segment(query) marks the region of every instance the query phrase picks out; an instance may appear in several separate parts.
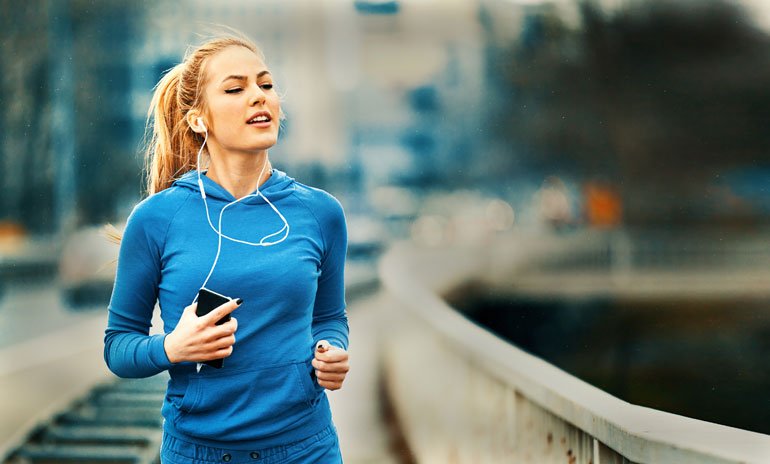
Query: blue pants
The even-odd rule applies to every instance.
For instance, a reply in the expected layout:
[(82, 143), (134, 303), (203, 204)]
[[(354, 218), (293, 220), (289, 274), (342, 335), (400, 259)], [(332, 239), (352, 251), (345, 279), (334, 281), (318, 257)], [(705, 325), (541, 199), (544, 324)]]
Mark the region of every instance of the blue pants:
[(252, 464), (295, 463), (342, 464), (342, 459), (335, 427), (331, 425), (322, 431), (308, 438), (297, 442), (266, 449), (250, 450), (234, 450), (210, 447), (187, 442), (164, 433), (161, 448), (161, 464)]

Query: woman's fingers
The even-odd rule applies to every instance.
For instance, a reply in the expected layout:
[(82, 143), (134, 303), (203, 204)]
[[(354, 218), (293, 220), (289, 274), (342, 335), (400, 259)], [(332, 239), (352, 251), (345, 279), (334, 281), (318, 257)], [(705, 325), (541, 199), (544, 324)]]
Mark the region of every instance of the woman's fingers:
[(243, 301), (240, 297), (237, 299), (228, 301), (228, 302), (221, 305), (214, 309), (206, 315), (200, 317), (201, 322), (207, 325), (213, 326), (221, 319), (225, 316), (233, 312)]
[(228, 335), (210, 341), (210, 342), (198, 345), (198, 349), (196, 353), (196, 360), (203, 361), (205, 360), (218, 359), (231, 355), (236, 339), (234, 335)]
[(333, 373), (317, 370), (315, 371), (317, 379), (321, 380), (333, 382), (343, 382), (346, 377), (346, 373)]
[(320, 371), (338, 373), (347, 373), (349, 370), (349, 364), (347, 360), (336, 362), (325, 362), (320, 360), (316, 358), (311, 361), (313, 367)]
[(225, 324), (218, 326), (208, 327), (205, 331), (204, 342), (212, 342), (232, 335), (236, 332), (237, 328), (237, 321), (233, 318)]
[(214, 340), (209, 344), (208, 348), (216, 350), (229, 347), (234, 345), (236, 340), (234, 335), (228, 335)]
[(209, 351), (205, 353), (200, 356), (199, 361), (208, 361), (228, 357), (232, 354), (233, 350), (232, 344), (229, 346), (224, 348), (218, 349), (215, 351)]
[(338, 390), (342, 387), (342, 383), (341, 381), (337, 382), (332, 381), (318, 380), (318, 384), (328, 390)]

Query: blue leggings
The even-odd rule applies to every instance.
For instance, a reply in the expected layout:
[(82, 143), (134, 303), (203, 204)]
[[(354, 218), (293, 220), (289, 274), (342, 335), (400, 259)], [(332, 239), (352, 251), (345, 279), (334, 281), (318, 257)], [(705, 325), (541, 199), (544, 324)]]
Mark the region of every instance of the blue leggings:
[(161, 464), (252, 464), (295, 463), (342, 464), (342, 459), (335, 427), (331, 425), (319, 433), (300, 441), (267, 449), (247, 450), (234, 450), (210, 447), (187, 442), (164, 433), (161, 448)]

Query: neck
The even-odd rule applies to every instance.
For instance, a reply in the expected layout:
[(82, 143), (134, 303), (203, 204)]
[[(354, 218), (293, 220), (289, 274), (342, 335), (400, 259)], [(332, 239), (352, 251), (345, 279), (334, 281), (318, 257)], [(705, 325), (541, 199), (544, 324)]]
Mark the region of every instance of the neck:
[(270, 178), (272, 167), (269, 160), (267, 150), (265, 150), (256, 155), (252, 154), (237, 155), (222, 157), (213, 155), (206, 176), (223, 187), (237, 199), (250, 194)]

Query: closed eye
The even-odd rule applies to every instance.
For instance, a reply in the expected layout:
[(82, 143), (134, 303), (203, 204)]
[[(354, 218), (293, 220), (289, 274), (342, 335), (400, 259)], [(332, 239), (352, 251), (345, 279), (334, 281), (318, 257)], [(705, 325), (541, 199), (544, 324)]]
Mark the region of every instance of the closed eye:
[(242, 89), (240, 88), (232, 88), (234, 89), (229, 89), (225, 90), (226, 93), (231, 94), (238, 93), (242, 91)]
[(262, 84), (261, 87), (266, 90), (269, 90), (273, 88), (273, 84)]

